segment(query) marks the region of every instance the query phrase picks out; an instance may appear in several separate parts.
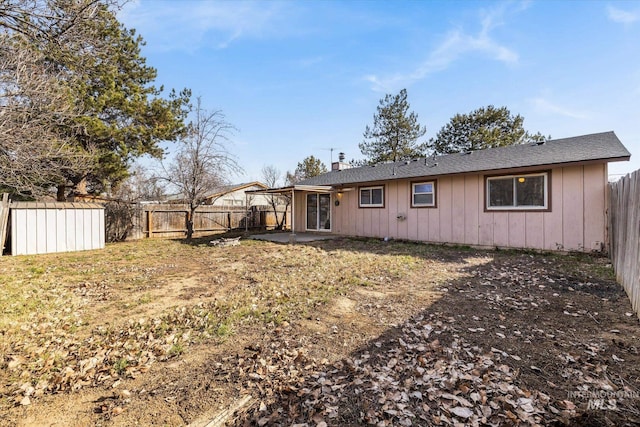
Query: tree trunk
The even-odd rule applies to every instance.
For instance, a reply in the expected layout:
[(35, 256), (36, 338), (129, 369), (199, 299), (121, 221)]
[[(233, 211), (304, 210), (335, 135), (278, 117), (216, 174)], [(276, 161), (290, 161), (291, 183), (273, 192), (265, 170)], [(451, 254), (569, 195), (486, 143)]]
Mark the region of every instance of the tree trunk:
[(59, 202), (66, 202), (66, 198), (65, 193), (66, 189), (66, 185), (63, 184), (59, 184), (57, 188), (57, 193), (56, 200)]
[(194, 225), (193, 219), (194, 215), (195, 209), (194, 207), (190, 207), (190, 209), (188, 213), (187, 212), (186, 225), (187, 231), (186, 238), (187, 240), (191, 240), (194, 233), (193, 225)]

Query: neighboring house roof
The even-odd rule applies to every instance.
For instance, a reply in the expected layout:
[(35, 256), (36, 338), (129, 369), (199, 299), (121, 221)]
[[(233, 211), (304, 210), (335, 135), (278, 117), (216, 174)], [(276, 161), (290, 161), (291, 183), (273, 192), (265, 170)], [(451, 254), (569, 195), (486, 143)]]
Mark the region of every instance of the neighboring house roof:
[(255, 186), (265, 189), (269, 188), (265, 184), (255, 181), (255, 182), (236, 184), (227, 185), (214, 188), (210, 194), (206, 196), (207, 199), (219, 197), (232, 192)]
[(409, 161), (387, 163), (333, 171), (304, 180), (299, 184), (306, 185), (338, 185), (391, 180), (397, 179), (492, 171), (535, 166), (547, 166), (594, 161), (610, 161), (629, 160), (630, 154), (613, 131), (601, 133), (551, 140), (541, 143), (526, 144), (480, 150), (466, 153), (459, 153), (416, 159)]

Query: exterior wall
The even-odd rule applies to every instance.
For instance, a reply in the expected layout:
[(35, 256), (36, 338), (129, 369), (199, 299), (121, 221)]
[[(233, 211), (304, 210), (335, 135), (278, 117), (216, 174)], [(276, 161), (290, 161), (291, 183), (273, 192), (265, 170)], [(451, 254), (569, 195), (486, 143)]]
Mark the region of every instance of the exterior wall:
[[(401, 180), (385, 182), (385, 208), (359, 208), (357, 186), (351, 191), (343, 192), (339, 206), (332, 206), (332, 232), (336, 234), (382, 238), (387, 237), (439, 243), (451, 243), (477, 246), (523, 248), (550, 250), (567, 250), (590, 251), (606, 243), (606, 210), (607, 168), (605, 163), (579, 166), (558, 167), (550, 171), (550, 211), (508, 212), (485, 211), (485, 175), (457, 175), (437, 177), (436, 198), (437, 208), (412, 208), (410, 203), (411, 193), (411, 180)], [(300, 215), (304, 221), (304, 193), (296, 196), (296, 231), (304, 231), (304, 222), (297, 222)]]
[(304, 232), (306, 227), (306, 193), (302, 192), (295, 192), (294, 194), (293, 205), (292, 209), (294, 217), (292, 226), (295, 232)]
[(105, 217), (103, 208), (88, 209), (22, 208), (11, 208), (11, 241), (12, 255), (24, 255), (99, 249), (105, 248)]

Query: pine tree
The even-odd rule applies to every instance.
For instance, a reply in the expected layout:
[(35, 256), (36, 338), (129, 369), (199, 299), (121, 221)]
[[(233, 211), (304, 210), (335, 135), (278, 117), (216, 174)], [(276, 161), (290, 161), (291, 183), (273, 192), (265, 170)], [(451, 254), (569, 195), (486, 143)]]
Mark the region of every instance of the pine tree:
[[(6, 114), (0, 123), (1, 155), (20, 157), (20, 170), (6, 170), (0, 167), (0, 178), (19, 176), (8, 184), (17, 192), (34, 195), (46, 191), (53, 186), (58, 186), (58, 198), (64, 198), (66, 186), (98, 193), (115, 186), (126, 177), (132, 160), (144, 154), (159, 157), (163, 154), (158, 142), (176, 140), (186, 129), (184, 123), (190, 94), (188, 90), (162, 97), (163, 89), (153, 85), (157, 72), (147, 65), (139, 50), (144, 40), (118, 22), (109, 0), (58, 0), (40, 1), (15, 0), (0, 10), (0, 36), (2, 40), (0, 59), (3, 71), (0, 81), (0, 93), (4, 95)], [(32, 78), (26, 79), (19, 73), (29, 66)], [(12, 137), (17, 126), (26, 130), (17, 138)], [(30, 153), (19, 150), (23, 146), (33, 147)]]
[(429, 140), (429, 148), (436, 154), (445, 154), (478, 150), (483, 149), (548, 140), (541, 133), (531, 134), (524, 129), (523, 124), (524, 118), (519, 115), (513, 116), (509, 110), (505, 107), (496, 108), (490, 105), (475, 110), (468, 114), (456, 114), (438, 133), (435, 139)]
[(384, 99), (381, 99), (374, 118), (374, 123), (372, 127), (366, 126), (363, 142), (359, 144), (359, 148), (370, 164), (388, 161), (398, 161), (423, 156), (427, 145), (418, 141), (426, 132), (426, 128), (418, 123), (417, 113), (409, 112), (410, 105), (407, 101), (407, 89), (402, 89), (398, 95), (387, 94)]

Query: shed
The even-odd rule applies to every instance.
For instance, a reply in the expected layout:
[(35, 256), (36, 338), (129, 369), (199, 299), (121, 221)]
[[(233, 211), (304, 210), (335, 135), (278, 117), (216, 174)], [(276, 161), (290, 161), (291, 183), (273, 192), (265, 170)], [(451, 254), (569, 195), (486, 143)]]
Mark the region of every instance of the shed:
[(105, 248), (105, 222), (104, 207), (98, 204), (90, 203), (32, 202), (14, 202), (10, 204), (11, 227), (11, 255), (25, 255), (100, 249)]

